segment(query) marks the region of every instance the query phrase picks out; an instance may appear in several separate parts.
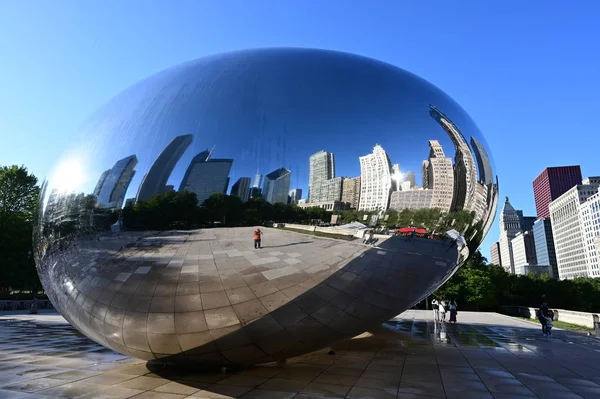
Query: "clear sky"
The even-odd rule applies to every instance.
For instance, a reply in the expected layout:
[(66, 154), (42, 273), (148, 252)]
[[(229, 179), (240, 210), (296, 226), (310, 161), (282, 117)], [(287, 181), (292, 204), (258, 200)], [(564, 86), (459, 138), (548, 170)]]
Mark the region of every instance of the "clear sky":
[[(201, 56), (236, 49), (276, 46), (314, 47), (344, 51), (372, 57), (402, 67), (432, 82), (458, 101), (476, 121), (491, 147), (500, 181), (501, 202), (508, 195), (516, 209), (523, 209), (526, 215), (535, 215), (531, 181), (547, 166), (581, 164), (584, 176), (600, 174), (600, 130), (595, 118), (600, 108), (600, 30), (598, 1), (561, 2), (521, 1), (486, 2), (478, 0), (444, 1), (322, 1), (240, 0), (188, 1), (114, 0), (92, 1), (29, 1), (3, 0), (0, 5), (0, 165), (23, 164), (40, 177), (44, 177), (87, 116), (121, 90), (158, 70)], [(488, 246), (499, 237), (496, 223), (481, 248), (488, 257)]]

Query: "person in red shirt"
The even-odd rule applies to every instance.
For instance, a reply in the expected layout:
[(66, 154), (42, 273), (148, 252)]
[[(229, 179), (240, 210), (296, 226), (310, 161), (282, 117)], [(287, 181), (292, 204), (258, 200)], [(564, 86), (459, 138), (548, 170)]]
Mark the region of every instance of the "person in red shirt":
[(261, 249), (261, 238), (262, 234), (263, 234), (261, 230), (257, 228), (254, 232), (254, 237), (253, 235), (254, 241), (254, 248), (257, 249)]

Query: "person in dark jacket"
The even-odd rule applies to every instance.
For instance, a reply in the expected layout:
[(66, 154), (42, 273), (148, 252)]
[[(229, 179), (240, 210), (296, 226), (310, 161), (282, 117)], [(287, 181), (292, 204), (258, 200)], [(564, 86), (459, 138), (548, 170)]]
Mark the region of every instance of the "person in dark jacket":
[(540, 321), (542, 328), (542, 332), (544, 336), (547, 336), (546, 323), (547, 325), (546, 318), (549, 317), (550, 312), (549, 310), (547, 301), (544, 299), (542, 303), (537, 311), (537, 316), (539, 321)]

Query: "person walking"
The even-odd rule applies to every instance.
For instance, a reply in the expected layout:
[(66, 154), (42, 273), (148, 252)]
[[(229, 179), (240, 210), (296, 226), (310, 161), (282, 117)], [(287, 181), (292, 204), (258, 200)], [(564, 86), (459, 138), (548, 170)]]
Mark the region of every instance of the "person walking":
[(547, 328), (546, 330), (547, 322), (547, 318), (549, 315), (549, 310), (547, 302), (545, 298), (537, 311), (537, 315), (538, 319), (539, 320), (542, 327), (542, 332), (544, 336), (547, 336)]
[(439, 303), (439, 308), (440, 318), (442, 322), (445, 322), (446, 313), (447, 309), (446, 301), (445, 300), (441, 300)]
[(261, 230), (258, 227), (254, 232), (254, 237), (253, 235), (254, 241), (254, 248), (257, 249), (261, 249), (261, 238), (263, 234)]
[(457, 304), (455, 300), (453, 299), (452, 299), (449, 304), (450, 314), (449, 322), (451, 322), (456, 323), (457, 309)]
[(437, 322), (439, 321), (439, 304), (438, 300), (434, 297), (432, 301), (432, 308), (434, 315), (434, 321)]

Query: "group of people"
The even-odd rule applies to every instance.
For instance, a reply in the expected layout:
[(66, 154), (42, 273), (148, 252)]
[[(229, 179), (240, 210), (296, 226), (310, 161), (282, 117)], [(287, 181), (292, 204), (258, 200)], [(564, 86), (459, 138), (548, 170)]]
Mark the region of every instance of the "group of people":
[(434, 314), (434, 322), (446, 322), (446, 313), (448, 312), (450, 313), (449, 322), (457, 323), (457, 302), (453, 299), (449, 302), (444, 299), (433, 298), (432, 303), (432, 307)]
[(549, 309), (547, 301), (544, 299), (541, 305), (537, 311), (537, 317), (541, 324), (542, 328), (542, 332), (544, 336), (551, 337), (552, 335), (552, 329), (553, 325), (554, 313), (551, 309)]
[(378, 241), (378, 238), (375, 238), (374, 235), (375, 234), (374, 230), (370, 230), (368, 231), (366, 230), (363, 234), (363, 244), (369, 245), (374, 244)]

